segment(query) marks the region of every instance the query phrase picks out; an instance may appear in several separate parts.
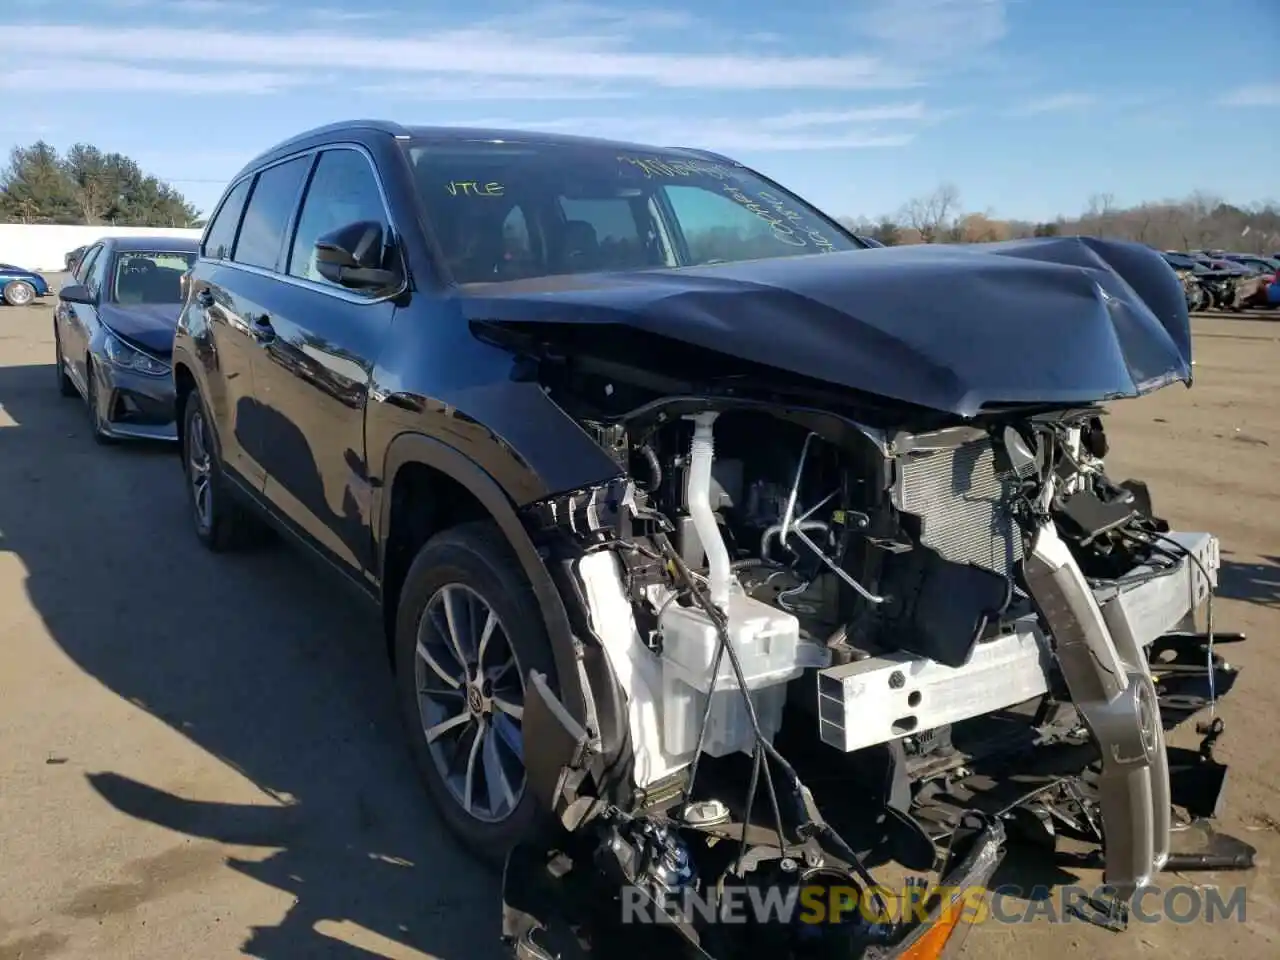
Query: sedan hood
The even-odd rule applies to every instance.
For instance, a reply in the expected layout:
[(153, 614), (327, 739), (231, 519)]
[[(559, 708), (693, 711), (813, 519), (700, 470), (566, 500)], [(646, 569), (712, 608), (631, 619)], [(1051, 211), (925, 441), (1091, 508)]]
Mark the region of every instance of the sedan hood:
[(619, 328), (629, 328), (857, 391), (967, 417), (1001, 404), (1083, 404), (1143, 394), (1176, 381), (1191, 383), (1191, 339), (1185, 295), (1176, 276), (1156, 251), (1136, 244), (1081, 238), (1049, 238), (990, 244), (892, 247), (665, 270), (559, 276), (462, 287), (461, 303), (466, 316), (475, 323), (519, 329), (532, 336), (574, 343), (576, 349), (605, 349)]
[(181, 309), (181, 303), (167, 304), (115, 304), (103, 305), (99, 311), (100, 320), (121, 338), (162, 359), (168, 359), (172, 351), (175, 330)]

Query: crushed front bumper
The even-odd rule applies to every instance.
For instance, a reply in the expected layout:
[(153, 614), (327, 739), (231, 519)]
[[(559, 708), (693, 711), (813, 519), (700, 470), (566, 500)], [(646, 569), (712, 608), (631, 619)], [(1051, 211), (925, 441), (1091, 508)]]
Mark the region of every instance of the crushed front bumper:
[[(1011, 632), (979, 644), (963, 667), (951, 667), (908, 653), (891, 653), (824, 669), (818, 675), (819, 732), (822, 741), (846, 753), (900, 738), (914, 731), (929, 730), (1018, 705), (1050, 691), (1054, 675), (1053, 650), (1035, 615), (1016, 622)], [(1152, 570), (1137, 568), (1123, 585), (1104, 585), (1090, 591), (1113, 632), (1122, 624), (1142, 649), (1175, 630), (1205, 602), (1216, 583), (1220, 561), (1218, 539), (1207, 533), (1177, 533), (1169, 536), (1198, 559), (1182, 556), (1173, 567), (1154, 579), (1144, 579)]]
[[(841, 960), (933, 960), (950, 954), (961, 944), (969, 927), (981, 917), (980, 900), (988, 894), (993, 876), (1005, 856), (1006, 832), (998, 819), (974, 815), (951, 837), (951, 844), (936, 887), (930, 889), (921, 909), (911, 909), (912, 920), (893, 924), (879, 941), (846, 956), (841, 953)], [(562, 943), (553, 947), (546, 935), (549, 930), (565, 924), (579, 928), (583, 917), (565, 915), (559, 909), (575, 899), (559, 887), (565, 880), (554, 859), (549, 859), (528, 847), (517, 847), (507, 860), (503, 881), (503, 941), (516, 960), (562, 960)], [(669, 956), (712, 956), (695, 946), (691, 954), (683, 952), (686, 941), (673, 932)], [(624, 960), (630, 956), (647, 959), (653, 955), (653, 941), (645, 941), (646, 945), (621, 957), (613, 946), (607, 955)], [(589, 947), (581, 943), (569, 946), (568, 953), (582, 948), (584, 958)]]

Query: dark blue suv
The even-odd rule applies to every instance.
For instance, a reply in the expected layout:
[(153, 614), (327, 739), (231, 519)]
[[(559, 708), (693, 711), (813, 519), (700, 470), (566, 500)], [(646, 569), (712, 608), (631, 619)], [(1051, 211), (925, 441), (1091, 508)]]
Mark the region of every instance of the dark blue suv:
[[(572, 834), (577, 855), (620, 859), (612, 876), (657, 863), (668, 882), (694, 873), (713, 886), (740, 843), (760, 856), (800, 857), (797, 837), (817, 838), (837, 863), (851, 855), (820, 814), (820, 803), (864, 803), (920, 870), (934, 863), (932, 842), (910, 812), (904, 737), (925, 769), (950, 757), (950, 726), (1068, 688), (1082, 711), (1121, 682), (1100, 737), (1102, 757), (1130, 756), (1129, 742), (1153, 743), (1149, 684), (1114, 667), (1144, 624), (1113, 633), (1091, 589), (1168, 562), (1148, 495), (1106, 480), (1100, 404), (1192, 379), (1185, 293), (1158, 253), (1143, 246), (1094, 239), (1046, 238), (997, 244), (872, 248), (792, 192), (730, 159), (701, 151), (508, 131), (414, 128), (367, 120), (317, 129), (276, 146), (247, 165), (220, 199), (185, 284), (172, 361), (182, 458), (197, 536), (214, 551), (248, 544), (267, 527), (283, 532), (379, 606), (417, 766), (447, 822), (476, 851), (518, 866), (524, 843)], [(1120, 886), (1149, 874), (1163, 842), (1159, 783), (1105, 775), (1109, 878)], [(847, 753), (878, 771), (818, 802), (799, 785), (802, 758), (824, 769)], [(954, 888), (967, 889), (998, 861), (998, 825), (988, 827)], [(1167, 590), (1140, 607), (1161, 624), (1180, 623), (1200, 595)], [(1063, 630), (1086, 636), (1064, 667), (1040, 640)], [(787, 704), (796, 746), (790, 762), (774, 744)]]

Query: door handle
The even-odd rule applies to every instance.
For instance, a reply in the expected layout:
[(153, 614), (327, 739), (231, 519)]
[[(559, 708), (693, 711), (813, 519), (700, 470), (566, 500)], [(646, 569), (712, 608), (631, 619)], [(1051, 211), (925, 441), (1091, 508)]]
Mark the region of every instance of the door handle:
[(271, 322), (269, 315), (263, 314), (254, 319), (250, 327), (250, 332), (254, 339), (260, 344), (265, 345), (271, 343), (276, 338), (276, 334)]
[(212, 293), (207, 287), (200, 290), (196, 297), (196, 301), (199, 306), (207, 309), (213, 306), (215, 301)]

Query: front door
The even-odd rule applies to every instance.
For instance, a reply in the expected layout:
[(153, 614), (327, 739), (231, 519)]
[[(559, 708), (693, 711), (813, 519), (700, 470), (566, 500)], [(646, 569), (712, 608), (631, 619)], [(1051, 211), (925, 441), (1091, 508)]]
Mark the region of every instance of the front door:
[[(54, 314), (65, 370), (82, 393), (86, 391), (86, 362), (89, 340), (96, 325), (96, 309), (90, 305), (59, 301)], [(107, 256), (103, 253), (104, 247), (100, 243), (90, 248), (81, 259), (72, 277), (73, 282), (84, 286), (96, 296), (101, 294), (104, 284)]]
[(288, 281), (275, 283), (270, 301), (261, 305), (270, 318), (271, 334), (254, 359), (260, 400), (268, 404), (265, 447), (266, 497), (289, 523), (357, 578), (366, 580), (372, 567), (371, 492), (365, 446), (364, 419), (372, 373), (394, 317), (395, 305), (389, 300), (342, 287), (323, 279), (314, 267), (314, 245), (317, 237), (355, 221), (390, 222), (371, 162), (364, 152), (347, 146), (325, 149), (317, 160), (299, 212), (293, 239), (281, 265)]

